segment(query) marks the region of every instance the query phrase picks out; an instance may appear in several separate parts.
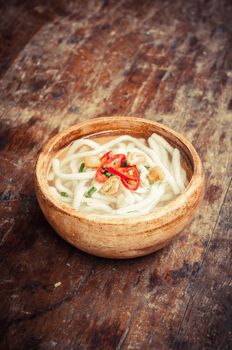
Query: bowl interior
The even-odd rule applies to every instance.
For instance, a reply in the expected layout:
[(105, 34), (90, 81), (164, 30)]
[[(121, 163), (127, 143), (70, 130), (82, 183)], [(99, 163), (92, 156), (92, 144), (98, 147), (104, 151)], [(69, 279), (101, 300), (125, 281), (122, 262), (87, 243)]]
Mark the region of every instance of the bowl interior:
[[(82, 137), (89, 138), (94, 138), (98, 136), (118, 136), (123, 134), (127, 134), (135, 137), (147, 139), (152, 133), (156, 133), (166, 139), (173, 147), (178, 148), (181, 154), (181, 163), (186, 171), (188, 180), (190, 183), (194, 170), (194, 163), (191, 151), (182, 136), (158, 123), (152, 123), (151, 126), (147, 120), (144, 124), (144, 120), (136, 118), (136, 120), (131, 118), (128, 121), (121, 117), (119, 118), (103, 118), (102, 122), (99, 117), (99, 119), (85, 123), (84, 127), (81, 125), (74, 126), (63, 133), (58, 135), (53, 138), (49, 148), (47, 151), (46, 163), (44, 169), (44, 176), (47, 176), (50, 169), (52, 160), (57, 156), (74, 141)], [(109, 124), (109, 119), (112, 119), (110, 125)]]
[(141, 118), (127, 117), (107, 117), (92, 119), (82, 123), (77, 124), (63, 132), (56, 135), (46, 144), (37, 162), (35, 178), (36, 187), (49, 204), (56, 210), (75, 217), (81, 218), (90, 222), (93, 219), (86, 213), (78, 211), (67, 204), (59, 201), (52, 196), (49, 190), (48, 175), (52, 160), (63, 150), (75, 140), (84, 137), (93, 137), (98, 136), (127, 134), (138, 137), (148, 138), (153, 132), (165, 138), (173, 147), (179, 148), (181, 155), (181, 162), (187, 173), (189, 183), (182, 194), (159, 210), (133, 218), (129, 218), (111, 219), (106, 217), (94, 218), (95, 222), (104, 223), (111, 223), (115, 225), (128, 223), (135, 224), (135, 222), (142, 222), (156, 218), (164, 217), (169, 213), (180, 209), (187, 203), (202, 184), (203, 172), (200, 159), (193, 146), (184, 137), (173, 130), (159, 123)]

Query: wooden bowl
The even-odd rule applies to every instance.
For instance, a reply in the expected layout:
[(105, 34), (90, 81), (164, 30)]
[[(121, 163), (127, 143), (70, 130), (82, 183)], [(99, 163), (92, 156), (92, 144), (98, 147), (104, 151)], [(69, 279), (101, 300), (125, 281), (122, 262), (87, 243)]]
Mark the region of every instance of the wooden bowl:
[[(78, 124), (52, 138), (45, 146), (37, 161), (35, 177), (35, 188), (38, 201), (43, 212), (48, 221), (58, 234), (71, 244), (88, 253), (98, 256), (110, 258), (130, 258), (147, 255), (167, 245), (172, 239), (178, 235), (191, 220), (202, 198), (204, 190), (204, 177), (201, 160), (193, 146), (182, 136), (164, 125), (144, 119), (123, 116), (106, 117), (89, 120)], [(89, 214), (82, 213), (53, 197), (50, 193), (47, 180), (48, 171), (52, 160), (58, 151), (68, 145), (74, 140), (91, 135), (100, 133), (129, 134), (147, 138), (154, 132), (162, 136), (172, 145), (179, 149), (188, 175), (189, 183), (184, 192), (176, 199), (158, 211), (137, 217), (125, 218), (107, 218), (93, 217)]]

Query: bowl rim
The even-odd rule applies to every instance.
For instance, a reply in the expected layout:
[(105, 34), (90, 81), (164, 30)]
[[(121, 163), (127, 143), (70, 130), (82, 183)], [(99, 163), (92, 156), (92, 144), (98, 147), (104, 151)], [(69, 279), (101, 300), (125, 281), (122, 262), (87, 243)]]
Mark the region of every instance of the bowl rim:
[[(204, 176), (202, 162), (197, 152), (193, 146), (184, 136), (167, 126), (163, 124), (141, 117), (117, 115), (118, 116), (106, 116), (97, 118), (93, 118), (76, 124), (63, 131), (58, 133), (47, 141), (39, 155), (36, 163), (35, 174), (34, 178), (37, 198), (38, 198), (37, 190), (41, 192), (43, 197), (50, 207), (68, 216), (71, 216), (81, 220), (93, 223), (94, 222), (101, 224), (119, 225), (130, 224), (137, 225), (135, 224), (157, 219), (182, 209), (187, 206), (188, 201), (197, 189), (197, 183), (200, 178), (202, 181), (202, 188), (203, 190)], [(157, 211), (137, 216), (137, 217), (108, 217), (93, 215), (95, 214), (84, 213), (73, 208), (69, 205), (60, 201), (50, 194), (46, 174), (46, 169), (47, 163), (45, 158), (61, 138), (64, 138), (77, 129), (82, 128), (87, 125), (94, 124), (98, 125), (101, 122), (112, 120), (120, 122), (123, 118), (124, 123), (127, 120), (154, 126), (167, 132), (172, 134), (182, 144), (186, 147), (191, 155), (193, 163), (193, 173), (190, 181), (183, 192), (175, 199)], [(40, 170), (43, 171), (41, 176)], [(92, 133), (88, 135), (95, 135)]]

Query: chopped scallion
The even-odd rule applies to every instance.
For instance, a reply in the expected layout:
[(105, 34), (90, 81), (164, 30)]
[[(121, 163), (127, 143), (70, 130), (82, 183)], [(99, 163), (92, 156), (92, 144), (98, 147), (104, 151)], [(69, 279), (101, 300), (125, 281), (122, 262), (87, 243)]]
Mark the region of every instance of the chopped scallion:
[(79, 172), (82, 173), (83, 172), (85, 167), (85, 163), (83, 161), (80, 165)]
[(145, 167), (148, 171), (150, 168), (150, 166), (145, 165)]
[(62, 192), (59, 194), (63, 197), (68, 197), (68, 194), (66, 192)]
[(93, 193), (97, 191), (98, 190), (94, 187), (92, 187), (85, 193), (85, 197), (88, 198), (90, 198), (93, 194)]
[(128, 165), (126, 160), (122, 162), (121, 167), (127, 167), (127, 165)]
[(105, 171), (104, 174), (105, 175), (108, 177), (114, 176), (113, 175), (111, 172), (107, 171)]

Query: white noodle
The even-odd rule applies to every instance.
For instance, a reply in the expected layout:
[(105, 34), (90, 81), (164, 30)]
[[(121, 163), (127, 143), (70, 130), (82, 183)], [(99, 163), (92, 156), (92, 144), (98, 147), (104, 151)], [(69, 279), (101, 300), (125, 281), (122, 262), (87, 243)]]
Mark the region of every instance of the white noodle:
[(161, 156), (160, 147), (152, 137), (149, 137), (148, 139), (148, 143), (151, 149), (153, 149), (155, 152), (160, 161), (161, 161), (162, 157)]
[(139, 202), (144, 198), (142, 196), (136, 193), (132, 193), (132, 194), (134, 198), (135, 202)]
[(173, 153), (173, 149), (171, 145), (162, 137), (154, 133), (150, 136), (156, 141), (157, 141), (158, 144), (162, 146), (171, 154)]
[(174, 178), (170, 173), (168, 169), (164, 166), (156, 154), (150, 149), (142, 144), (136, 139), (135, 139), (130, 136), (128, 136), (128, 137), (133, 139), (134, 143), (142, 150), (151, 157), (154, 161), (163, 171), (166, 178), (166, 179), (172, 188), (174, 193), (177, 194), (180, 192), (178, 187)]
[(55, 186), (58, 192), (63, 192), (68, 193), (66, 194), (70, 197), (74, 196), (73, 195), (72, 191), (62, 184), (60, 179), (58, 178), (56, 178), (55, 182)]
[(71, 190), (72, 192), (73, 190), (73, 186), (75, 182), (73, 181), (69, 181), (71, 180), (64, 182), (64, 186)]
[(167, 201), (171, 200), (173, 197), (173, 193), (169, 192), (168, 193), (164, 193), (160, 199), (160, 202)]
[(126, 203), (130, 205), (134, 204), (134, 200), (135, 201), (131, 191), (125, 188), (123, 190), (126, 200)]
[(116, 198), (112, 196), (108, 196), (98, 193), (100, 192), (95, 192), (92, 197), (93, 198), (99, 199), (106, 203), (115, 203), (117, 202), (117, 198)]
[(128, 143), (127, 148), (127, 152), (133, 151), (135, 149), (135, 145), (132, 143)]
[(170, 163), (168, 153), (166, 149), (160, 145), (159, 147), (162, 161), (163, 163), (173, 176), (172, 170), (172, 167), (170, 167)]
[(86, 181), (81, 181), (77, 183), (74, 190), (74, 198), (72, 204), (72, 206), (76, 209), (78, 209), (82, 201), (84, 193), (85, 193), (86, 189), (85, 185), (86, 183)]
[(147, 190), (150, 188), (146, 187), (148, 188), (141, 187), (139, 187), (135, 192), (139, 194), (143, 194), (149, 191)]
[(64, 173), (60, 170), (60, 161), (56, 158), (52, 161), (53, 170), (56, 176), (58, 176), (62, 179), (67, 180), (84, 180), (91, 179), (95, 177), (95, 171), (91, 171), (80, 173), (72, 173), (68, 174)]
[(181, 174), (182, 180), (185, 186), (187, 185), (187, 176), (186, 172), (182, 166), (180, 170)]
[(69, 174), (70, 170), (70, 168), (69, 164), (67, 164), (62, 167), (62, 172), (65, 174)]
[(137, 164), (137, 167), (141, 173), (145, 173), (147, 175), (149, 173), (148, 168), (146, 168), (143, 164), (139, 164), (138, 166)]
[(111, 216), (109, 213), (111, 214), (112, 210), (111, 208), (106, 206), (107, 205), (102, 204), (100, 208), (99, 206), (98, 209), (95, 208), (91, 206), (86, 206), (82, 208), (84, 211), (84, 212), (92, 214), (90, 215), (92, 216), (106, 216), (107, 218)]
[(84, 202), (87, 203), (88, 207), (89, 205), (91, 209), (96, 210), (102, 210), (106, 212), (111, 212), (112, 210), (112, 209), (109, 205), (105, 204), (100, 201), (93, 199), (89, 198), (85, 198)]
[(126, 155), (127, 153), (127, 147), (125, 143), (121, 142), (118, 146), (117, 149), (113, 150), (112, 149), (112, 153), (113, 155), (118, 154), (122, 154)]
[(159, 188), (157, 189), (155, 197), (153, 201), (149, 204), (148, 204), (144, 210), (142, 210), (143, 214), (146, 214), (154, 210), (158, 203), (159, 203), (160, 199), (164, 193), (165, 190), (163, 184), (160, 184)]
[(146, 165), (151, 166), (149, 167), (153, 167), (155, 164), (154, 162), (149, 155), (148, 155), (144, 152), (138, 149), (136, 149), (136, 153), (138, 153), (145, 156), (146, 160)]
[(77, 162), (78, 161), (74, 160), (70, 162), (70, 168), (72, 172), (73, 173), (77, 173), (79, 171), (78, 167)]
[[(81, 157), (96, 155), (106, 150), (110, 149), (115, 145), (116, 145), (121, 142), (129, 141), (134, 142), (138, 147), (138, 143), (140, 145), (141, 149), (144, 148), (149, 150), (150, 152), (150, 149), (142, 144), (141, 142), (134, 138), (130, 136), (126, 135), (122, 135), (117, 138), (110, 141), (109, 142), (99, 146), (98, 148), (90, 151), (79, 152), (78, 154), (73, 154), (67, 157), (62, 161), (62, 165), (64, 165), (70, 161), (76, 159), (83, 158)], [(145, 153), (147, 154), (146, 150)]]
[(70, 203), (71, 202), (71, 198), (61, 196), (60, 193), (58, 193), (57, 189), (55, 187), (51, 186), (49, 186), (49, 189), (52, 195), (59, 200), (60, 200), (66, 203)]
[[(154, 184), (151, 189), (150, 193), (147, 198), (140, 202), (135, 204), (133, 204), (121, 209), (118, 209), (117, 212), (119, 214), (125, 214), (125, 213), (137, 210), (140, 210), (154, 202), (154, 197), (156, 201), (156, 199), (159, 198), (159, 192), (161, 192), (161, 187), (164, 191), (164, 188), (160, 185)], [(162, 193), (161, 194), (162, 196)]]
[(175, 148), (173, 152), (172, 166), (174, 175), (176, 180), (176, 182), (181, 192), (183, 191), (185, 186), (184, 185), (182, 178), (180, 168), (181, 170), (180, 158), (180, 154), (179, 150)]
[[(129, 217), (138, 216), (138, 211), (137, 213), (133, 212), (137, 209), (132, 209), (133, 206), (133, 208), (138, 207), (141, 202), (136, 206), (136, 204), (121, 209), (115, 210), (110, 209), (109, 207), (105, 208), (105, 205), (103, 203), (100, 207), (100, 202), (99, 204), (89, 200), (89, 204), (94, 204), (96, 209), (100, 209), (105, 210), (108, 212), (112, 212), (110, 216), (107, 215), (107, 217), (114, 217), (114, 213), (116, 217), (121, 216)], [(153, 209), (154, 209), (163, 193), (164, 193), (164, 186), (161, 184), (151, 192), (154, 194), (155, 192), (155, 197), (151, 198), (151, 195), (149, 199), (150, 200), (143, 201), (144, 206), (145, 204), (145, 208), (141, 209), (139, 212), (140, 216), (148, 213)], [(87, 211), (90, 212), (90, 210)]]
[(73, 142), (69, 149), (67, 153), (68, 156), (76, 152), (76, 150), (83, 146), (88, 146), (95, 149), (99, 147), (99, 144), (93, 141), (94, 140), (86, 139), (80, 139), (78, 140)]

